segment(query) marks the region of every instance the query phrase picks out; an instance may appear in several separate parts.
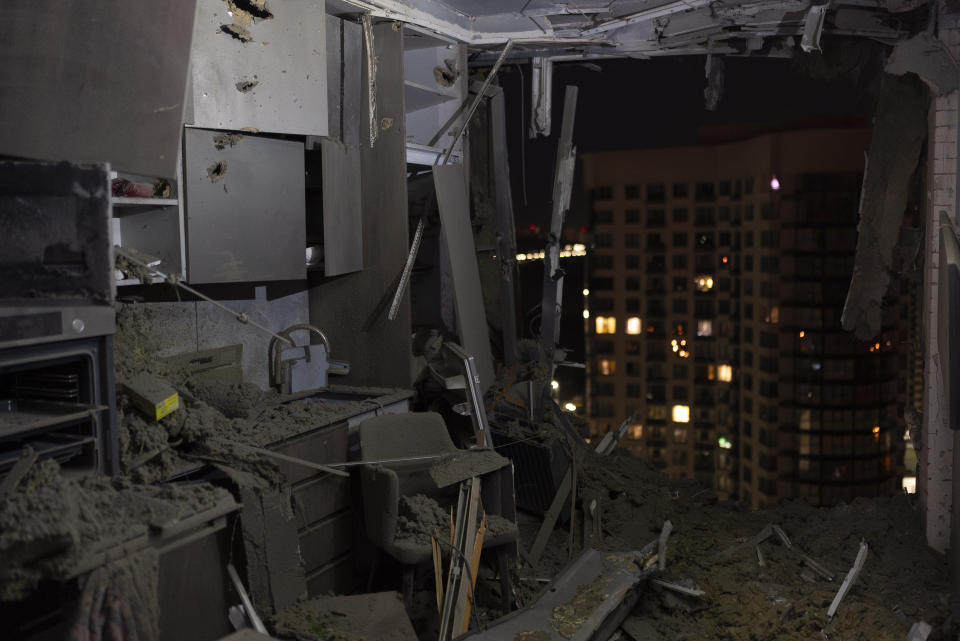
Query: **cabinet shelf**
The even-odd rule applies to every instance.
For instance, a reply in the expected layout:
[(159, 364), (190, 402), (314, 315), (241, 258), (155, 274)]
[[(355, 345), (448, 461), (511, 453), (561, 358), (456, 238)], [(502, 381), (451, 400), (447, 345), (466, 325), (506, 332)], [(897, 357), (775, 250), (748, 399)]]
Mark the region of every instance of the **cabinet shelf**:
[(171, 207), (178, 206), (179, 202), (177, 199), (161, 198), (126, 197), (111, 197), (113, 207)]
[(404, 81), (405, 98), (406, 112), (416, 111), (437, 105), (449, 101), (456, 100), (458, 96), (448, 91), (436, 88), (432, 88), (422, 84), (409, 80)]

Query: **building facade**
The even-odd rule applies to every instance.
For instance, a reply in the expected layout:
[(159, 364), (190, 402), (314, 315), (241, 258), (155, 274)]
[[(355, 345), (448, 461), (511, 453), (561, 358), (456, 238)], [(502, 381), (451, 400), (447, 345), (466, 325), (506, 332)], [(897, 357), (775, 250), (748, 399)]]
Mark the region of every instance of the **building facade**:
[(586, 308), (588, 408), (593, 433), (602, 433), (635, 415), (623, 445), (673, 478), (695, 478), (716, 488), (722, 497), (738, 498), (757, 508), (787, 497), (804, 497), (816, 504), (830, 504), (855, 497), (887, 494), (897, 488), (902, 469), (904, 382), (899, 355), (902, 337), (896, 300), (885, 311), (883, 333), (868, 343), (856, 340), (840, 327), (840, 316), (853, 268), (860, 180), (870, 131), (841, 129), (783, 132), (725, 144), (654, 150), (590, 154), (583, 156), (585, 187), (590, 195), (592, 244), (589, 254)]

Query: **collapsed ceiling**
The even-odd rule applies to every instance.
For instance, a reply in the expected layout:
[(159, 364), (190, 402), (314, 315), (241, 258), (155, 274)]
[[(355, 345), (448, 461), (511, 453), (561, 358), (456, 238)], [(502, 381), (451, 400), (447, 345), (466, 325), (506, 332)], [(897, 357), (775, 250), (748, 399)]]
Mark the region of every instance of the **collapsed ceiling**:
[(798, 45), (806, 52), (820, 50), (820, 35), (855, 36), (891, 43), (913, 33), (927, 20), (927, 0), (843, 0), (816, 2), (805, 0), (574, 0), (563, 2), (540, 0), (339, 0), (333, 3), (343, 13), (361, 11), (418, 25), (460, 40), (474, 47), (492, 47), (513, 40), (512, 58), (548, 56), (555, 60), (618, 57), (644, 58), (664, 55), (709, 54), (789, 56)]

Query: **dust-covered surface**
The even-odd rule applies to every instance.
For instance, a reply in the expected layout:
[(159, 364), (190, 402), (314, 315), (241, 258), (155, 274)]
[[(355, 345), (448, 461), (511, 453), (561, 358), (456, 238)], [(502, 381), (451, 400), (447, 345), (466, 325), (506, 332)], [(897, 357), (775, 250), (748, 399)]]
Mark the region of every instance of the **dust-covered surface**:
[(73, 481), (63, 478), (56, 463), (48, 460), (36, 463), (0, 505), (0, 600), (13, 600), (22, 598), (35, 588), (41, 578), (64, 579), (96, 565), (106, 551), (115, 552), (117, 546), (145, 536), (165, 526), (232, 500), (226, 491), (206, 484), (158, 487), (136, 484), (125, 478), (101, 478)]
[(417, 641), (399, 594), (391, 592), (382, 592), (362, 595), (319, 598), (293, 605), (278, 612), (270, 623), (277, 638), (311, 639), (322, 639), (326, 641)]
[(424, 545), (429, 545), (434, 531), (438, 531), (442, 540), (449, 536), (450, 528), (450, 512), (442, 507), (435, 499), (421, 494), (410, 496), (403, 496), (399, 497), (397, 526), (395, 538), (401, 540), (410, 540), (417, 544)]
[[(712, 491), (691, 482), (672, 482), (640, 460), (616, 454), (607, 458), (588, 452), (578, 473), (579, 491), (600, 491), (604, 536), (598, 547), (605, 550), (638, 550), (657, 538), (664, 521), (670, 519), (674, 527), (668, 546), (666, 570), (659, 576), (666, 581), (696, 586), (706, 593), (701, 599), (683, 597), (661, 587), (646, 590), (634, 613), (668, 639), (839, 639), (902, 640), (913, 622), (924, 619), (935, 627), (930, 639), (956, 639), (957, 623), (949, 618), (946, 561), (927, 549), (919, 525), (919, 511), (910, 496), (858, 500), (831, 508), (817, 508), (798, 501), (753, 513), (735, 503), (718, 503)], [(537, 568), (523, 567), (520, 571), (524, 577), (553, 577), (568, 561), (568, 530), (557, 527)], [(861, 538), (871, 546), (862, 573), (830, 622), (826, 611), (857, 554)], [(789, 550), (774, 536), (759, 544), (765, 563), (760, 567), (755, 547), (742, 545), (771, 522), (780, 525), (794, 544)], [(525, 515), (519, 522), (524, 549), (529, 549), (541, 521)], [(518, 583), (520, 602), (528, 603), (543, 585), (529, 580)], [(835, 578), (829, 582), (804, 564), (802, 553), (823, 564)], [(579, 550), (579, 533), (573, 554)]]
[(243, 446), (270, 446), (367, 412), (381, 411), (384, 406), (407, 398), (412, 394), (409, 390), (331, 386), (327, 392), (336, 399), (327, 401), (314, 397), (284, 397), (272, 390), (265, 391), (252, 384), (209, 380), (197, 381), (190, 379), (191, 371), (160, 357), (161, 347), (154, 338), (153, 325), (160, 321), (150, 308), (137, 305), (118, 305), (114, 358), (118, 381), (129, 380), (142, 373), (152, 373), (168, 383), (181, 395), (180, 408), (159, 421), (150, 420), (132, 406), (124, 393), (118, 397), (118, 431), (122, 471), (138, 482), (155, 482), (204, 463), (216, 463), (230, 466), (274, 480), (277, 475), (275, 463)]
[(498, 454), (492, 450), (466, 450), (439, 459), (431, 467), (429, 473), (439, 489), (473, 477), (489, 473), (510, 465), (510, 460)]
[(601, 574), (592, 581), (577, 586), (577, 591), (575, 597), (566, 603), (554, 607), (550, 624), (562, 636), (571, 639), (609, 595), (607, 590), (610, 580), (609, 576)]

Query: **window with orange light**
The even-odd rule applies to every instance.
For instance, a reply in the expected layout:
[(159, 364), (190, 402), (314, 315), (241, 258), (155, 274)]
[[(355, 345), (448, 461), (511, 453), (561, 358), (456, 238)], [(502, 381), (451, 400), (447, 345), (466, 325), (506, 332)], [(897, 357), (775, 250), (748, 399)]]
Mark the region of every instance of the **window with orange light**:
[(616, 317), (609, 317), (599, 316), (595, 318), (596, 334), (612, 334), (616, 333)]

